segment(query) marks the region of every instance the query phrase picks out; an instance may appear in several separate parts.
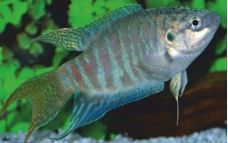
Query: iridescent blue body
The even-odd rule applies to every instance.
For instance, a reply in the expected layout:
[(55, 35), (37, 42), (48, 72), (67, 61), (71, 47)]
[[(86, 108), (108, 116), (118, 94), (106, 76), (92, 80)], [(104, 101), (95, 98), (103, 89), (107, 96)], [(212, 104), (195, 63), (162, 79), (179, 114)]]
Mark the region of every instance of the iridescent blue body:
[[(27, 96), (31, 100), (33, 107), (33, 115), (32, 122), (25, 142), (34, 129), (50, 121), (59, 111), (72, 95), (74, 95), (74, 103), (72, 117), (68, 128), (65, 132), (55, 139), (61, 139), (77, 128), (90, 123), (102, 117), (104, 114), (112, 109), (157, 93), (163, 90), (165, 81), (171, 80), (170, 85), (171, 91), (177, 100), (184, 90), (187, 83), (187, 78), (186, 69), (192, 62), (208, 45), (218, 27), (219, 21), (219, 17), (212, 12), (200, 10), (192, 10), (188, 8), (179, 7), (143, 10), (140, 5), (130, 5), (119, 9), (94, 22), (84, 27), (75, 29), (65, 28), (38, 37), (33, 41), (42, 41), (66, 48), (72, 51), (83, 51), (80, 55), (60, 66), (56, 71), (43, 75), (25, 83), (14, 92), (4, 106), (3, 111), (5, 111), (7, 106), (14, 100)], [(38, 103), (42, 105), (40, 108), (37, 107)], [(28, 87), (32, 88), (32, 95)], [(58, 102), (55, 104), (48, 104), (52, 102)]]
[[(73, 129), (88, 123), (88, 121), (93, 121), (101, 117), (106, 112), (114, 108), (145, 97), (151, 94), (154, 94), (164, 89), (164, 80), (160, 80), (154, 79), (150, 72), (148, 72), (142, 68), (140, 68), (144, 61), (144, 57), (148, 49), (154, 48), (149, 44), (153, 42), (153, 37), (145, 34), (148, 29), (145, 25), (151, 25), (150, 20), (143, 23), (144, 16), (141, 12), (136, 15), (132, 15), (114, 23), (113, 27), (109, 27), (103, 32), (99, 33), (94, 41), (89, 45), (86, 51), (74, 59), (61, 66), (60, 68), (67, 69), (67, 77), (74, 83), (76, 91), (80, 91), (79, 95), (75, 99), (76, 105), (73, 113), (77, 114), (81, 114), (80, 116), (76, 115), (72, 120), (71, 124)], [(84, 102), (84, 100), (90, 100), (91, 102)], [(83, 99), (80, 103), (78, 99)], [(143, 41), (145, 42), (138, 42)]]

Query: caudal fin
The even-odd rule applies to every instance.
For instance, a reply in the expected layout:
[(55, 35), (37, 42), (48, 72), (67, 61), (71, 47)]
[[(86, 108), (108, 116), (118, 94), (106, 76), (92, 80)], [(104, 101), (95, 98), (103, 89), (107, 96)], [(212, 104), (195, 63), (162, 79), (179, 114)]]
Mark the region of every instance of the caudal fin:
[(62, 108), (74, 92), (69, 88), (65, 89), (67, 88), (63, 85), (61, 78), (57, 72), (52, 72), (54, 73), (47, 73), (36, 77), (26, 81), (18, 88), (12, 93), (3, 106), (2, 111), (1, 109), (1, 114), (4, 114), (6, 111), (8, 106), (12, 103), (17, 100), (23, 99), (27, 99), (31, 102), (32, 106), (32, 120), (27, 134), (24, 141), (26, 143), (34, 130), (46, 124), (54, 118)]

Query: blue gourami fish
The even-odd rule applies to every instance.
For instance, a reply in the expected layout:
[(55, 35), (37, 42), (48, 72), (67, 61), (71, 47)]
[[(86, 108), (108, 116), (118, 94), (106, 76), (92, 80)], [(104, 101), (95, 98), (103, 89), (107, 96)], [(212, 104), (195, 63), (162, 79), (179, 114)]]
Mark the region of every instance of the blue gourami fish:
[(187, 83), (187, 76), (186, 69), (205, 49), (213, 37), (219, 25), (220, 17), (214, 13), (206, 10), (194, 10), (187, 8), (181, 7), (150, 9), (143, 9), (139, 4), (125, 6), (114, 11), (99, 19), (94, 22), (83, 27), (73, 29), (69, 28), (63, 28), (35, 38), (34, 41), (41, 41), (63, 47), (71, 51), (82, 51), (80, 55), (62, 65), (54, 71), (38, 76), (26, 81), (13, 92), (4, 105), (2, 110), (2, 114), (5, 112), (9, 104), (16, 100), (24, 98), (28, 99), (32, 105), (32, 120), (25, 141), (26, 142), (33, 131), (52, 120), (58, 113), (72, 96), (74, 97), (74, 102), (71, 119), (67, 130), (59, 136), (52, 139), (62, 139), (74, 130), (101, 118), (106, 112), (123, 105), (131, 102), (136, 101), (164, 90), (164, 83), (170, 80), (170, 86), (171, 92), (178, 101), (178, 97), (181, 96)]

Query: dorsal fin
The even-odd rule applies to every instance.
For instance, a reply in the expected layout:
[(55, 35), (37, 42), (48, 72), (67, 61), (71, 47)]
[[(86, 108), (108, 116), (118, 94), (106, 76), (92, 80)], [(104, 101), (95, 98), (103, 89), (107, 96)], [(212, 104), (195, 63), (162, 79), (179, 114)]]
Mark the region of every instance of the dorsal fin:
[(77, 28), (63, 28), (49, 33), (44, 35), (39, 36), (36, 38), (32, 40), (35, 41), (40, 41), (55, 45), (56, 46), (62, 47), (67, 49), (71, 51), (85, 51), (87, 47), (86, 45), (91, 39), (93, 37), (104, 29), (110, 26), (114, 21), (132, 14), (135, 12), (142, 10), (142, 7), (138, 4), (129, 4), (131, 5), (124, 6), (107, 14), (106, 15), (83, 27)]

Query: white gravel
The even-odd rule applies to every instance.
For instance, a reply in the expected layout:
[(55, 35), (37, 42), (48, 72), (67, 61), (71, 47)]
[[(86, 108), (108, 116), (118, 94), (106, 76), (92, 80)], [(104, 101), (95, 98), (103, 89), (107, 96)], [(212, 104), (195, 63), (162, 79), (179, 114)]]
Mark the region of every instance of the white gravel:
[[(116, 136), (116, 138), (112, 141), (94, 140), (96, 139), (86, 138), (82, 137), (76, 134), (71, 134), (65, 138), (59, 141), (52, 141), (47, 137), (51, 137), (56, 136), (56, 134), (52, 132), (48, 131), (38, 131), (34, 132), (32, 136), (30, 138), (30, 143), (227, 143), (227, 133), (226, 129), (220, 128), (212, 128), (214, 129), (209, 129), (204, 131), (198, 132), (196, 132), (190, 135), (179, 137), (160, 137), (147, 139), (139, 140), (135, 140), (129, 137), (125, 137), (121, 135)], [(0, 143), (23, 143), (23, 138), (24, 140), (25, 133), (12, 134), (10, 133), (1, 133), (0, 136)]]

